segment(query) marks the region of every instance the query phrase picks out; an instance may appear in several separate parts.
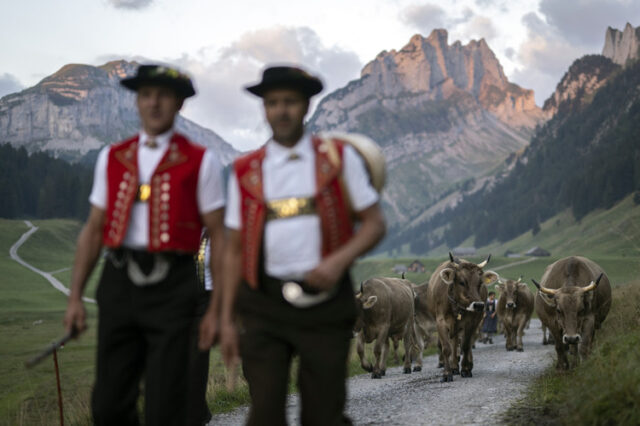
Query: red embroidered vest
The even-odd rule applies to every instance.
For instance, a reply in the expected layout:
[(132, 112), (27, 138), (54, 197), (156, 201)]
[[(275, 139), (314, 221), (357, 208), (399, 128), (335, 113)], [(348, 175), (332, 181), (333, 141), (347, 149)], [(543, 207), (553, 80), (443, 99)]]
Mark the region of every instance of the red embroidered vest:
[[(147, 201), (149, 208), (149, 239), (147, 250), (151, 252), (168, 251), (197, 252), (202, 228), (197, 202), (197, 187), (200, 165), (205, 151), (204, 147), (194, 144), (178, 133), (174, 133), (170, 141), (167, 151), (154, 171), (150, 181), (151, 193)], [(107, 198), (106, 219), (103, 232), (103, 244), (108, 247), (120, 247), (126, 234), (132, 207), (136, 199), (138, 188), (138, 135), (112, 146), (108, 154), (107, 173)]]
[[(339, 162), (332, 162), (326, 149), (321, 148), (322, 140), (314, 137), (312, 141), (315, 153), (316, 184), (315, 207), (320, 220), (322, 243), (322, 256), (325, 257), (349, 240), (353, 233), (353, 226), (348, 195), (341, 182), (341, 177), (344, 142), (337, 139), (333, 140)], [(234, 170), (239, 184), (242, 222), (241, 236), (243, 249), (243, 258), (242, 265), (244, 278), (253, 289), (258, 287), (259, 258), (267, 210), (263, 192), (262, 163), (266, 153), (266, 146), (265, 146), (234, 161)]]

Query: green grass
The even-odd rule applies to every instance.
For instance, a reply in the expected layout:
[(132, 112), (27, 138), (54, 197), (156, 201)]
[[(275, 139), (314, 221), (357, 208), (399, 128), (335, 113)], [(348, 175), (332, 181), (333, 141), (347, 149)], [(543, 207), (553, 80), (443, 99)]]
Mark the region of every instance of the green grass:
[(507, 249), (517, 253), (523, 253), (535, 246), (539, 246), (549, 251), (553, 256), (562, 257), (579, 254), (597, 257), (608, 257), (636, 259), (640, 256), (640, 205), (634, 205), (632, 194), (608, 210), (597, 210), (587, 215), (580, 222), (576, 221), (568, 210), (555, 216), (541, 224), (541, 231), (535, 236), (529, 231), (510, 241), (502, 244), (496, 243), (480, 248), (478, 251), (502, 255)]
[[(66, 296), (55, 289), (44, 279), (10, 259), (8, 250), (28, 228), (22, 221), (0, 220), (0, 269), (2, 276), (0, 283), (0, 334), (3, 343), (0, 348), (0, 422), (7, 425), (58, 424), (54, 369), (52, 358), (47, 359), (39, 365), (30, 370), (24, 369), (24, 362), (63, 334), (62, 318), (66, 305)], [(86, 418), (87, 408), (87, 398), (91, 388), (95, 355), (95, 307), (87, 304), (89, 330), (77, 341), (60, 350), (58, 354), (65, 407), (66, 424), (73, 424), (79, 419)], [(23, 259), (48, 272), (69, 266), (73, 244), (80, 228), (76, 222), (53, 220), (33, 223), (41, 228), (17, 252)]]
[[(25, 370), (23, 363), (64, 333), (61, 322), (66, 305), (66, 296), (56, 290), (45, 280), (8, 258), (9, 248), (28, 229), (23, 221), (0, 219), (0, 336), (3, 343), (0, 348), (0, 424), (15, 425), (39, 425), (58, 424), (58, 420), (53, 363), (50, 358), (31, 370)], [(89, 330), (77, 341), (72, 342), (59, 352), (59, 357), (66, 424), (85, 425), (90, 423), (89, 399), (94, 373), (96, 332), (96, 307), (87, 303)], [(81, 224), (67, 220), (33, 221), (40, 228), (18, 252), (22, 258), (47, 272), (58, 271), (54, 275), (67, 286), (70, 279), (70, 268), (73, 258), (76, 240)], [(632, 240), (607, 238), (601, 241), (600, 249), (588, 250), (596, 246), (581, 244), (585, 251), (579, 251), (602, 265), (614, 286), (618, 287), (640, 277), (640, 259)], [(522, 274), (529, 284), (531, 277), (539, 279), (548, 264), (572, 252), (554, 249), (571, 236), (565, 234), (557, 236), (551, 234), (561, 232), (550, 222), (543, 224), (541, 235), (546, 236), (549, 245), (538, 244), (552, 251), (553, 257), (537, 258), (527, 264), (507, 266), (527, 258), (516, 259), (501, 257), (500, 247), (481, 248), (482, 256), (471, 257), (467, 260), (478, 262), (491, 251), (494, 255), (489, 265), (489, 269), (497, 269), (501, 276), (514, 279)], [(406, 278), (417, 284), (427, 282), (432, 271), (447, 258), (446, 251), (436, 257), (378, 258), (369, 258), (358, 262), (351, 271), (355, 285), (372, 276), (399, 276), (391, 270), (395, 264), (408, 264), (417, 258), (425, 265), (426, 273), (407, 273)], [(230, 392), (225, 389), (226, 370), (223, 366), (218, 349), (211, 351), (211, 363), (208, 399), (212, 412), (224, 412), (250, 401), (246, 383), (240, 376), (236, 391)], [(637, 208), (630, 205), (615, 211), (617, 219), (610, 216), (603, 218), (589, 216), (583, 219), (582, 225), (615, 227), (635, 217), (628, 212)], [(349, 375), (364, 373), (353, 347), (348, 367)], [(98, 274), (94, 272), (85, 295), (93, 298)], [(640, 241), (634, 230), (639, 224), (633, 220), (626, 233), (633, 240)], [(546, 378), (549, 389), (555, 389), (556, 374), (551, 374)], [(509, 247), (528, 249), (531, 243), (524, 240)], [(366, 345), (367, 356), (372, 359), (372, 345)], [(637, 366), (635, 358), (617, 362), (629, 362)], [(295, 372), (293, 376), (291, 390), (295, 391)], [(433, 353), (435, 349), (429, 348), (424, 355)], [(593, 231), (598, 235), (614, 235), (600, 232)], [(635, 344), (636, 340), (629, 340), (627, 344)], [(621, 248), (616, 248), (615, 241), (619, 242)], [(390, 356), (389, 365), (394, 365)], [(596, 238), (586, 234), (585, 238)]]
[(526, 397), (511, 408), (503, 418), (507, 423), (518, 425), (548, 424), (553, 425), (628, 425), (637, 424), (640, 417), (640, 356), (640, 335), (638, 331), (640, 324), (640, 280), (614, 288), (613, 293), (612, 308), (600, 331), (596, 335), (594, 350), (589, 358), (576, 368), (567, 372), (557, 372), (553, 366), (530, 387)]

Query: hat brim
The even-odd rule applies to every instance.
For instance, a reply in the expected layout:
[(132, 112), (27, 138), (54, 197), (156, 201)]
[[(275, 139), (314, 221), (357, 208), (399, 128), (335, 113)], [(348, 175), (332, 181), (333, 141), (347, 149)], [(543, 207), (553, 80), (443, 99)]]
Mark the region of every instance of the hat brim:
[(315, 79), (302, 79), (298, 80), (292, 79), (284, 79), (277, 81), (262, 82), (255, 85), (245, 87), (246, 90), (259, 97), (263, 97), (269, 91), (275, 89), (291, 89), (299, 91), (309, 98), (321, 92), (323, 88), (322, 81)]
[(123, 79), (120, 82), (121, 85), (133, 91), (138, 91), (141, 86), (158, 86), (169, 87), (175, 90), (178, 95), (183, 98), (187, 98), (195, 95), (195, 90), (189, 80), (178, 80), (161, 76), (157, 76), (152, 78), (148, 78), (137, 76)]

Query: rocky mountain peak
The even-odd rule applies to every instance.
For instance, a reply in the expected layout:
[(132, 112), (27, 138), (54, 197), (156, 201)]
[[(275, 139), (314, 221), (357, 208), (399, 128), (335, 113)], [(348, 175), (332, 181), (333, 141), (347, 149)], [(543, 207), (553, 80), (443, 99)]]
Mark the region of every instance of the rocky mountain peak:
[(628, 22), (623, 31), (608, 27), (605, 34), (605, 43), (603, 48), (602, 55), (610, 59), (616, 64), (624, 66), (630, 60), (640, 58), (640, 26), (635, 28)]
[[(29, 152), (46, 151), (57, 157), (77, 161), (108, 144), (130, 136), (139, 130), (139, 122), (135, 104), (135, 94), (121, 86), (119, 82), (122, 77), (135, 73), (138, 63), (121, 60), (109, 62), (100, 66), (77, 64), (68, 64), (29, 89), (3, 97), (0, 101), (0, 141), (17, 147), (24, 146)], [(178, 117), (176, 129), (196, 141), (212, 148), (224, 164), (229, 163), (237, 154), (236, 150), (211, 130), (203, 128), (183, 117)]]
[(463, 45), (459, 40), (449, 44), (447, 30), (437, 29), (426, 37), (416, 34), (399, 50), (382, 51), (362, 69), (361, 77), (322, 99), (309, 123), (312, 132), (335, 130), (360, 133), (370, 136), (381, 145), (386, 160), (389, 180), (383, 196), (383, 206), (390, 226), (418, 222), (458, 202), (461, 188), (471, 191), (483, 186), (487, 180), (487, 171), (503, 167), (504, 159), (525, 146), (535, 126), (544, 119), (542, 111), (535, 105), (533, 91), (523, 89), (508, 81), (498, 60), (484, 40), (475, 40)]
[(109, 78), (113, 81), (118, 81), (125, 77), (129, 76), (134, 75), (136, 70), (140, 64), (138, 62), (132, 61), (131, 62), (123, 60), (115, 60), (98, 67), (99, 68), (107, 72)]
[[(375, 59), (365, 65), (361, 73), (363, 79), (368, 78), (376, 87), (376, 92), (385, 96), (398, 96), (404, 93), (419, 94), (429, 94), (432, 99), (446, 99), (468, 95), (472, 96), (502, 120), (512, 122), (515, 116), (524, 111), (530, 112), (539, 117), (541, 113), (535, 103), (533, 91), (523, 89), (509, 82), (497, 58), (484, 39), (471, 41), (464, 46), (459, 40), (449, 46), (447, 30), (436, 29), (426, 38), (418, 34), (414, 35), (402, 49), (381, 52)], [(518, 124), (527, 126), (536, 125), (533, 121), (527, 119)]]
[(573, 63), (557, 85), (555, 91), (550, 98), (546, 100), (543, 107), (543, 111), (550, 116), (554, 116), (559, 112), (563, 115), (575, 112), (588, 102), (591, 94), (598, 90), (607, 80), (612, 72), (620, 68), (620, 66), (616, 64), (609, 58), (599, 55), (586, 55)]

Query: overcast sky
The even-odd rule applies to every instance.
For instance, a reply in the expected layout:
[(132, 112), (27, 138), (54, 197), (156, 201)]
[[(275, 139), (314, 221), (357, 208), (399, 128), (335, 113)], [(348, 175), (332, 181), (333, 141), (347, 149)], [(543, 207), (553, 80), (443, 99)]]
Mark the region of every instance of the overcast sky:
[(522, 87), (535, 90), (538, 105), (543, 103), (574, 59), (589, 53), (601, 53), (607, 26), (623, 30), (625, 23), (640, 26), (640, 0), (451, 0), (447, 2), (409, 0), (243, 0), (225, 1), (191, 0), (4, 0), (0, 4), (0, 96), (31, 86), (69, 62), (99, 65), (114, 59), (167, 62), (183, 68), (194, 77), (199, 96), (186, 102), (185, 116), (216, 132), (239, 149), (256, 148), (268, 135), (258, 100), (242, 90), (246, 84), (257, 81), (265, 64), (276, 62), (297, 63), (322, 76), (326, 85), (324, 95), (359, 77), (361, 68), (383, 50), (401, 49), (416, 32), (427, 37), (434, 28), (446, 28), (449, 33), (449, 43), (484, 38), (498, 57), (509, 79)]

